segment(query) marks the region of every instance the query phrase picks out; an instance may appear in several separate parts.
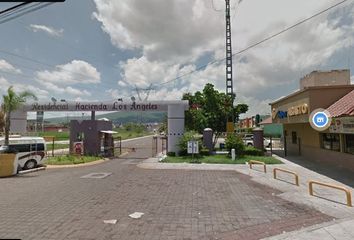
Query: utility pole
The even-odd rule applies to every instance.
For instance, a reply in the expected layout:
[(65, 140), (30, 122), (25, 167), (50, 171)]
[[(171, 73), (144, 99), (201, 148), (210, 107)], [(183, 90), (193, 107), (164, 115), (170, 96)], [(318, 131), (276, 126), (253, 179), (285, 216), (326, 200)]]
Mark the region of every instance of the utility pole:
[(230, 10), (230, 0), (225, 0), (226, 4), (226, 12), (225, 16), (226, 24), (226, 94), (230, 96), (232, 99), (232, 104), (235, 97), (235, 95), (233, 91), (233, 81), (232, 76), (233, 78), (232, 69), (232, 50), (231, 33), (231, 29)]
[[(231, 30), (230, 9), (230, 0), (225, 0), (226, 6), (225, 10), (226, 30), (226, 94), (231, 97), (231, 107), (233, 106), (234, 100), (236, 95), (234, 94), (233, 89), (233, 84), (232, 63), (232, 51)], [(226, 132), (229, 133), (233, 133), (234, 131), (234, 121), (233, 114), (231, 113), (227, 120), (226, 128)]]

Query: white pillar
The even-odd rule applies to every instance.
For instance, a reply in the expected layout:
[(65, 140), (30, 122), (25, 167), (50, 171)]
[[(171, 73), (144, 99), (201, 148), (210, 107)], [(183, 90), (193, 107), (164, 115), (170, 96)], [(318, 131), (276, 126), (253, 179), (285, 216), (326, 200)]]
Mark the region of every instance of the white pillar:
[(172, 105), (168, 105), (168, 134), (167, 132), (168, 140), (168, 152), (174, 152), (178, 154), (179, 149), (177, 145), (179, 140), (182, 136), (184, 134), (185, 106), (181, 104), (179, 105), (176, 104)]

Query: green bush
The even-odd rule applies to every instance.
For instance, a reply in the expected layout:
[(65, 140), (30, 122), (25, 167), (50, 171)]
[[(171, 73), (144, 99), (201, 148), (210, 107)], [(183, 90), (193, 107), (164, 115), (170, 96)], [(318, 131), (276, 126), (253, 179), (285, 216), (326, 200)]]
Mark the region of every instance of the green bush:
[(245, 147), (245, 148), (243, 152), (244, 155), (259, 156), (263, 156), (264, 154), (264, 152), (252, 146), (249, 146)]
[(202, 146), (202, 142), (200, 138), (198, 140), (197, 136), (196, 138), (197, 132), (193, 131), (188, 131), (187, 133), (186, 131), (180, 139), (178, 143), (179, 151), (179, 155), (181, 156), (185, 156), (188, 154), (187, 151), (188, 145), (188, 141), (190, 141), (194, 140), (198, 141), (199, 147), (201, 150)]
[(225, 141), (225, 146), (227, 150), (227, 151), (231, 152), (231, 149), (235, 149), (235, 152), (237, 156), (240, 156), (244, 154), (245, 145), (244, 144), (241, 138), (237, 136), (234, 134), (228, 134)]
[(209, 156), (210, 154), (210, 153), (209, 149), (205, 148), (202, 148), (200, 151), (200, 155), (205, 156)]
[(174, 157), (176, 156), (176, 153), (174, 152), (167, 152), (167, 156)]

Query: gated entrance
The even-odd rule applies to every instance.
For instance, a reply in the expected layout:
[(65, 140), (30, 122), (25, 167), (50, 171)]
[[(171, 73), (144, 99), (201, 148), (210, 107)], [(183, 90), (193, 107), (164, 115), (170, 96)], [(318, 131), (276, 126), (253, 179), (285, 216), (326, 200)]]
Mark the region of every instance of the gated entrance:
[(20, 133), (25, 133), (27, 124), (27, 112), (36, 112), (42, 114), (42, 112), (82, 112), (86, 111), (91, 112), (91, 120), (95, 120), (95, 111), (120, 112), (134, 112), (163, 111), (167, 112), (168, 122), (168, 129), (166, 142), (167, 146), (167, 152), (178, 152), (178, 141), (184, 132), (184, 125), (185, 111), (188, 110), (188, 100), (174, 101), (167, 101), (131, 102), (125, 102), (114, 100), (115, 101), (103, 102), (46, 102), (42, 103), (36, 102), (24, 105), (21, 109), (11, 114), (11, 132)]

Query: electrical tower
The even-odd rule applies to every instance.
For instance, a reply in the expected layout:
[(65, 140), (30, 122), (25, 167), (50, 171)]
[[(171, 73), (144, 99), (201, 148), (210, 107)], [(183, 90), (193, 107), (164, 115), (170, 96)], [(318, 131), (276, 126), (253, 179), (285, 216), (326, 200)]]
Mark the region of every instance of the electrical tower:
[(233, 91), (233, 87), (232, 60), (232, 53), (231, 34), (231, 30), (230, 11), (230, 0), (225, 0), (226, 4), (226, 12), (225, 16), (226, 22), (226, 94), (229, 95), (232, 99), (232, 105), (235, 97), (235, 95)]

